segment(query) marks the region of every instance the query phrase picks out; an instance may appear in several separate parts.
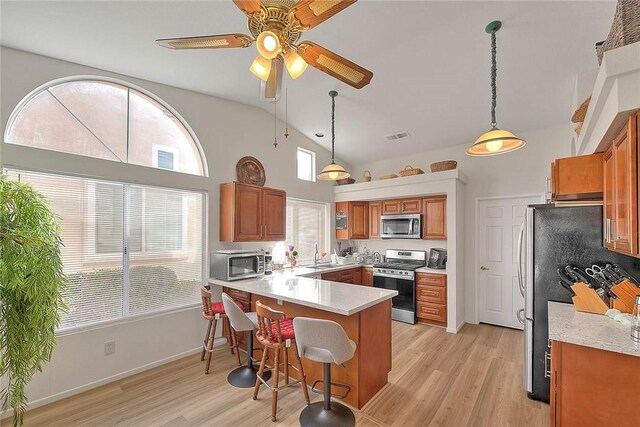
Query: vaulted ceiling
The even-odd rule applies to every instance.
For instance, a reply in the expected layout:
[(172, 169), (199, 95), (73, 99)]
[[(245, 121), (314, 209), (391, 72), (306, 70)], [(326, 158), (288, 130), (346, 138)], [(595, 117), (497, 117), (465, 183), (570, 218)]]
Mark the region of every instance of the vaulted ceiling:
[[(336, 155), (353, 164), (470, 142), (489, 128), (489, 89), (490, 40), (484, 29), (488, 22), (498, 19), (504, 22), (498, 34), (498, 124), (517, 132), (569, 122), (575, 74), (597, 66), (594, 43), (607, 37), (615, 7), (615, 1), (360, 1), (303, 35), (303, 40), (311, 40), (375, 72), (370, 85), (358, 91), (310, 67), (299, 79), (285, 81), (288, 88), (288, 122), (327, 149), (330, 143), (330, 90), (338, 90), (336, 113)], [(256, 53), (255, 48), (237, 49), (174, 51), (156, 46), (156, 38), (246, 32), (246, 18), (231, 1), (1, 1), (1, 44), (6, 46), (254, 105), (272, 112), (272, 105), (259, 102), (259, 81), (247, 70)], [(410, 137), (390, 143), (383, 136), (408, 130)], [(278, 104), (279, 116), (284, 119), (284, 102)], [(326, 134), (322, 139), (315, 137), (316, 131)]]

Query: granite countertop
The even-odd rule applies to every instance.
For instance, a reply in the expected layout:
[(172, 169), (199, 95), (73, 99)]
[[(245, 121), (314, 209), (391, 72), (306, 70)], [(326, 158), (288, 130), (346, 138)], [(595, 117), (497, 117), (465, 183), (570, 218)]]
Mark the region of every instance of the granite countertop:
[(435, 269), (426, 267), (423, 267), (416, 269), (416, 273), (425, 273), (436, 274), (447, 275), (447, 273), (445, 269)]
[(640, 357), (640, 345), (633, 342), (630, 336), (630, 326), (622, 324), (606, 316), (576, 311), (572, 304), (548, 302), (549, 339), (598, 349)]
[(322, 280), (303, 276), (360, 267), (352, 264), (318, 270), (302, 267), (274, 271), (273, 274), (255, 278), (233, 281), (227, 281), (211, 278), (208, 283), (277, 299), (301, 305), (348, 316), (380, 303), (398, 295), (397, 291), (358, 285)]

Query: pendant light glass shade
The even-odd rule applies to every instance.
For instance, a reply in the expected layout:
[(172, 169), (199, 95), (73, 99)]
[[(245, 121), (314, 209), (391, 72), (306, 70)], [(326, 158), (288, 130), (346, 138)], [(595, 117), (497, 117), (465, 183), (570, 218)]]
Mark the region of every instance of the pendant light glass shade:
[(284, 56), (285, 65), (292, 79), (295, 79), (302, 75), (306, 69), (308, 65), (301, 56), (292, 50), (289, 50)]
[(252, 73), (257, 77), (264, 81), (267, 81), (269, 77), (271, 69), (271, 60), (258, 55), (249, 68)]
[(274, 32), (270, 31), (264, 31), (259, 34), (256, 40), (256, 46), (258, 51), (261, 56), (267, 59), (273, 59), (280, 53), (281, 49), (281, 45), (279, 40), (277, 36)]
[(518, 137), (509, 131), (497, 128), (496, 114), (497, 94), (497, 86), (496, 82), (497, 70), (497, 66), (496, 55), (497, 51), (496, 42), (496, 33), (501, 27), (502, 23), (499, 21), (493, 21), (486, 26), (485, 31), (491, 35), (491, 84), (492, 92), (491, 115), (491, 129), (479, 137), (472, 146), (467, 149), (467, 154), (471, 156), (488, 156), (502, 154), (517, 150), (525, 145), (526, 141)]
[(332, 135), (331, 146), (331, 163), (325, 167), (317, 177), (319, 180), (336, 180), (349, 178), (350, 174), (341, 166), (335, 163), (335, 98), (338, 94), (337, 91), (330, 91), (329, 95), (332, 99), (331, 128)]
[(479, 137), (471, 147), (467, 149), (467, 154), (471, 156), (487, 156), (501, 154), (516, 150), (524, 146), (526, 142), (509, 131), (495, 128), (494, 128)]

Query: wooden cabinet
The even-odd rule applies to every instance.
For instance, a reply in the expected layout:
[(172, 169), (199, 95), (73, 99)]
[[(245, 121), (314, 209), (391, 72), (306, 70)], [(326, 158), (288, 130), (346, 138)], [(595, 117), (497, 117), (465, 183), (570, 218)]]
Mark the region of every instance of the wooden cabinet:
[(220, 189), (220, 241), (233, 242), (273, 241), (286, 240), (286, 195), (285, 191), (236, 182), (221, 184)]
[(353, 284), (357, 285), (372, 286), (372, 268), (358, 267), (335, 272), (323, 273), (320, 279), (325, 280), (339, 282)]
[(447, 286), (446, 275), (423, 273), (416, 273), (416, 280), (417, 317), (419, 321), (446, 327), (447, 325)]
[(627, 124), (617, 135), (603, 157), (604, 215), (603, 233), (605, 246), (611, 250), (628, 255), (638, 256), (638, 205), (637, 200), (638, 178), (638, 114), (630, 118)]
[(446, 196), (434, 196), (432, 197), (427, 197), (422, 200), (423, 205), (422, 209), (423, 217), (423, 239), (434, 240), (447, 240), (446, 225)]
[(382, 202), (378, 201), (373, 202), (369, 202), (369, 239), (380, 239), (381, 230), (380, 230), (382, 210)]
[(640, 424), (637, 401), (638, 381), (640, 369), (640, 357), (633, 356), (556, 341), (552, 341), (551, 350), (551, 381), (550, 426), (636, 426)]
[(373, 268), (369, 267), (363, 267), (362, 270), (362, 285), (367, 286), (372, 286), (373, 284)]
[(340, 229), (336, 228), (336, 239), (340, 240), (357, 239), (369, 239), (369, 202), (365, 201), (357, 201), (353, 202), (336, 202), (336, 217), (340, 214), (346, 214), (346, 228)]
[(400, 199), (382, 200), (382, 215), (403, 214), (421, 214), (421, 198), (409, 198), (407, 199)]
[(603, 182), (602, 153), (595, 154), (556, 159), (551, 165), (550, 190), (551, 201), (592, 200), (601, 200), (603, 195)]

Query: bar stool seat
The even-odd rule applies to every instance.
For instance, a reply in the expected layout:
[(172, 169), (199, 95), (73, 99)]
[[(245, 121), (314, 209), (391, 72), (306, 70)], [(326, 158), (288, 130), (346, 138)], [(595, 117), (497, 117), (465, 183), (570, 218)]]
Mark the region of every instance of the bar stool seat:
[[(352, 411), (344, 405), (332, 401), (331, 397), (343, 398), (347, 396), (350, 390), (350, 386), (331, 383), (331, 363), (340, 365), (349, 360), (355, 355), (356, 345), (347, 335), (343, 328), (337, 323), (332, 321), (312, 318), (297, 317), (293, 320), (298, 350), (300, 356), (323, 364), (323, 391), (324, 398), (323, 402), (316, 402), (306, 407), (300, 414), (299, 420), (301, 427), (355, 426), (355, 417)], [(331, 390), (332, 385), (347, 390), (341, 395), (332, 395)], [(317, 380), (312, 387), (313, 392), (319, 392), (315, 387)]]
[[(258, 326), (258, 322), (257, 313), (251, 311), (247, 313), (243, 311), (244, 306), (233, 299), (225, 293), (222, 293), (222, 304), (231, 325), (231, 333), (234, 337), (236, 332), (247, 332), (247, 364), (235, 369), (228, 374), (227, 381), (233, 386), (241, 388), (250, 388), (255, 386), (257, 375), (257, 371), (253, 365), (253, 332)], [(238, 363), (240, 366), (240, 350), (236, 338), (234, 341), (234, 346), (238, 359)], [(271, 374), (268, 370), (263, 376), (269, 379)]]

